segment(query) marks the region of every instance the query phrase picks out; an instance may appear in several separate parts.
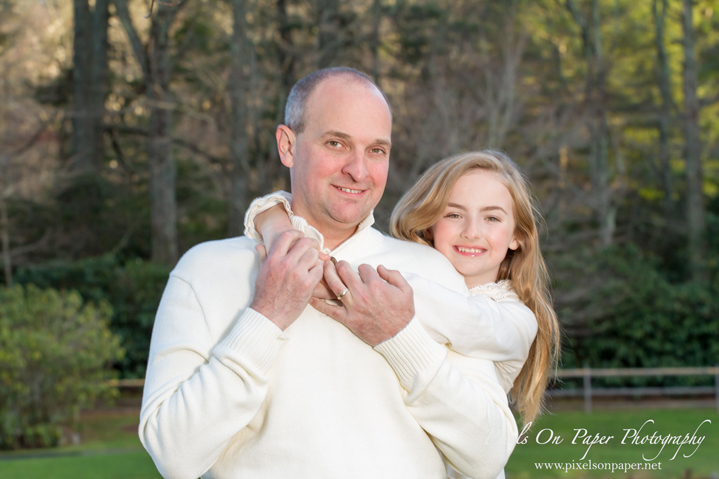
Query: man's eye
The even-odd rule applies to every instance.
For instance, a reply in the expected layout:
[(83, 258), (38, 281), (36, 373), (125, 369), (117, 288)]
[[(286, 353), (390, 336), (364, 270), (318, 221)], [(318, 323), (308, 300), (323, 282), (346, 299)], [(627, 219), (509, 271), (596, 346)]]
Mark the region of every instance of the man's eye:
[(339, 141), (333, 140), (331, 140), (327, 142), (328, 145), (335, 148), (341, 147), (342, 145)]
[(371, 151), (372, 153), (380, 155), (385, 153), (385, 151), (381, 148), (375, 148), (371, 149)]

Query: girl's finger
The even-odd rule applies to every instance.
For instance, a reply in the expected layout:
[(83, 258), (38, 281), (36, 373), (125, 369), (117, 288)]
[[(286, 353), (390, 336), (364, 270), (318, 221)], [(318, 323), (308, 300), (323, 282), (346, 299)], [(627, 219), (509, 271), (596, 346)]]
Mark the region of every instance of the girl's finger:
[(259, 244), (255, 246), (255, 249), (258, 253), (260, 257), (260, 267), (264, 264), (267, 259), (267, 254), (266, 247), (263, 245)]

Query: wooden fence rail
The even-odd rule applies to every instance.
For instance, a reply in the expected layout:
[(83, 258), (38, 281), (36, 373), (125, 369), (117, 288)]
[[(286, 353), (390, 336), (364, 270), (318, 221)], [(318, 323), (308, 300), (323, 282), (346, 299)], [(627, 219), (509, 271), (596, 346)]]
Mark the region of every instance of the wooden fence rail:
[[(583, 378), (583, 389), (562, 389), (548, 390), (547, 394), (551, 397), (569, 397), (584, 396), (584, 408), (586, 413), (592, 413), (592, 397), (597, 396), (666, 396), (714, 394), (717, 412), (719, 412), (719, 366), (713, 367), (675, 367), (653, 368), (616, 368), (594, 369), (587, 367), (576, 369), (558, 370), (554, 377), (561, 378)], [(618, 388), (592, 388), (591, 377), (646, 377), (648, 376), (714, 376), (714, 386), (674, 387), (640, 387)]]
[[(558, 370), (553, 377), (560, 378), (583, 378), (583, 387), (579, 389), (554, 389), (546, 391), (549, 397), (574, 397), (583, 396), (585, 413), (592, 413), (592, 398), (596, 396), (666, 396), (689, 395), (707, 395), (714, 394), (717, 412), (719, 412), (719, 366), (712, 367), (676, 367), (654, 368), (616, 368), (594, 369), (587, 367), (576, 369), (570, 369)], [(592, 388), (591, 378), (608, 377), (686, 376), (714, 376), (714, 386), (674, 387), (640, 387), (618, 388)], [(109, 385), (122, 388), (140, 388), (144, 386), (144, 379), (122, 379), (108, 381)]]

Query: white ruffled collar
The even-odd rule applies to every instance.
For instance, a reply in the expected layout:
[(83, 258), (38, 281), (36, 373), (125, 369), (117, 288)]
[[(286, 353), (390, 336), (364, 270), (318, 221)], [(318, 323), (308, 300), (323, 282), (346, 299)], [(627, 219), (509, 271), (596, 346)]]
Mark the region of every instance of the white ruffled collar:
[(520, 300), (513, 290), (511, 280), (499, 280), (501, 281), (488, 283), (476, 286), (470, 289), (469, 290), (470, 295), (481, 295), (498, 302), (504, 300)]

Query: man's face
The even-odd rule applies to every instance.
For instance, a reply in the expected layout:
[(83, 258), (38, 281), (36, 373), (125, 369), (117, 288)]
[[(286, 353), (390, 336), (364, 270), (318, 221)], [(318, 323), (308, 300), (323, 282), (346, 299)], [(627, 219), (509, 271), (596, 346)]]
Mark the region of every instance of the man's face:
[(288, 153), (283, 155), (279, 128), (278, 138), (283, 164), (291, 168), (293, 203), (293, 211), (307, 220), (321, 232), (331, 244), (333, 238), (346, 239), (378, 203), (383, 193), (387, 179), (391, 141), (391, 113), (380, 92), (376, 88), (359, 81), (340, 76), (327, 79), (318, 85), (307, 100), (304, 131), (296, 136), (288, 129), (287, 138), (294, 137), (294, 142), (288, 149)]

